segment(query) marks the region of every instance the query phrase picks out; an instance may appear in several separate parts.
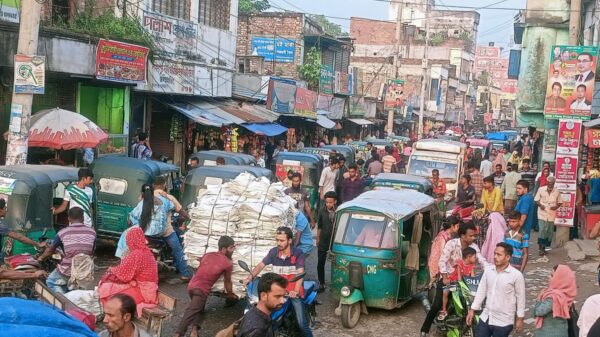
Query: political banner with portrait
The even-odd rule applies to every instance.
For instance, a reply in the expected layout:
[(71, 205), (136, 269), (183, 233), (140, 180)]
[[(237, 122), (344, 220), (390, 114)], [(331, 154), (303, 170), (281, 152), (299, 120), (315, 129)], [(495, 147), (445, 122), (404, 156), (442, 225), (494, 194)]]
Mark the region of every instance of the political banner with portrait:
[(591, 114), (593, 91), (594, 93), (595, 73), (598, 51), (598, 47), (592, 46), (553, 46), (550, 59), (551, 63), (549, 67), (544, 112), (546, 119), (559, 119), (563, 118), (572, 119), (589, 120)]

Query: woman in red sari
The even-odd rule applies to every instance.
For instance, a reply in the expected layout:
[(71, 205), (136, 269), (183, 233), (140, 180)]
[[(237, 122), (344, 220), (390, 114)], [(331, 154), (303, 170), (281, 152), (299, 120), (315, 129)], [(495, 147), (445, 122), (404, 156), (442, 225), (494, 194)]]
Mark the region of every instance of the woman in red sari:
[(157, 302), (158, 280), (158, 274), (157, 265), (153, 254), (150, 249), (146, 246), (146, 240), (143, 231), (138, 227), (133, 227), (126, 233), (126, 241), (129, 253), (121, 259), (121, 264), (115, 267), (110, 267), (101, 279), (98, 290), (100, 299), (103, 304), (115, 294), (120, 293), (126, 294), (133, 298), (137, 305), (137, 312), (139, 317), (144, 307), (151, 307), (155, 306)]

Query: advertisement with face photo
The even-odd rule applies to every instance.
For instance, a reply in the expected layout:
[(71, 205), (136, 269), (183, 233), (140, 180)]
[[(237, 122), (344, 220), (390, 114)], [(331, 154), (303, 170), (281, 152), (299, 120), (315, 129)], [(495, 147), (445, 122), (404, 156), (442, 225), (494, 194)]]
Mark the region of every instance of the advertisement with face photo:
[(586, 46), (553, 46), (551, 56), (551, 63), (549, 69), (545, 103), (544, 110), (545, 118), (556, 119), (565, 118), (585, 120), (590, 120), (592, 100), (594, 89), (595, 73), (598, 51), (598, 47)]

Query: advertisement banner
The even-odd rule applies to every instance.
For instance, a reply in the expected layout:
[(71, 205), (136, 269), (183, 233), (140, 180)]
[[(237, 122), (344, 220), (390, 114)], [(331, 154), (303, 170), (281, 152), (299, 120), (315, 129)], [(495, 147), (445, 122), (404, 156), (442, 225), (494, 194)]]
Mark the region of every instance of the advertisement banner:
[(577, 120), (560, 120), (558, 130), (557, 149), (557, 153), (562, 154), (567, 154), (576, 155), (579, 150), (581, 135), (582, 122)]
[(252, 47), (252, 55), (262, 56), (266, 62), (273, 62), (271, 61), (286, 63), (293, 63), (295, 58), (295, 53), (296, 43), (294, 39), (263, 37), (253, 37), (251, 41)]
[(350, 109), (349, 114), (352, 116), (364, 116), (366, 111), (366, 105), (364, 99), (364, 97), (359, 96), (355, 96), (350, 98)]
[(566, 226), (571, 227), (574, 223), (574, 217), (576, 209), (575, 206), (576, 196), (576, 192), (572, 191), (561, 191), (561, 198), (562, 200), (561, 205), (556, 212), (555, 225), (560, 226)]
[(334, 88), (333, 89), (334, 84), (335, 74), (333, 69), (331, 66), (322, 64), (320, 72), (319, 91), (322, 94), (332, 95)]
[(149, 49), (145, 47), (115, 41), (100, 39), (96, 51), (96, 77), (99, 79), (123, 83), (135, 83), (146, 84), (146, 66)]
[(585, 144), (590, 148), (600, 148), (600, 130), (592, 129), (588, 129), (585, 133)]
[(310, 90), (303, 88), (297, 88), (296, 93), (294, 109), (294, 114), (298, 116), (314, 119), (316, 119), (316, 105), (318, 97), (316, 93)]
[(289, 80), (271, 78), (269, 85), (269, 90), (267, 98), (267, 109), (278, 113), (289, 114), (294, 112), (296, 90), (297, 88), (295, 81)]
[(589, 120), (591, 115), (592, 99), (594, 91), (595, 73), (597, 61), (598, 47), (588, 46), (553, 46), (551, 54), (551, 63), (549, 68), (544, 109), (545, 118), (556, 119), (565, 118), (574, 119)]
[(21, 94), (44, 94), (45, 84), (45, 56), (32, 56), (16, 54), (14, 57), (14, 92)]
[(151, 72), (152, 90), (156, 92), (179, 94), (186, 94), (190, 95), (194, 93), (194, 84), (195, 66), (167, 60), (155, 60)]
[(404, 81), (396, 79), (397, 80), (388, 80), (386, 88), (386, 92), (384, 106), (385, 109), (400, 109), (404, 104), (404, 97), (403, 93), (404, 89)]
[(150, 12), (143, 11), (142, 20), (142, 24), (145, 30), (151, 35), (157, 46), (157, 55), (163, 57), (173, 59), (179, 57), (197, 60), (200, 54), (197, 51), (197, 44), (198, 24), (177, 18)]
[(276, 164), (276, 177), (282, 182), (287, 182), (288, 178), (288, 173), (291, 169), (294, 173), (299, 173), (304, 176), (304, 168), (299, 161), (289, 160), (285, 160), (280, 164)]
[(348, 74), (346, 73), (342, 73), (338, 71), (339, 72), (335, 72), (335, 85), (334, 92), (337, 94), (345, 95), (349, 95), (350, 93), (350, 78)]
[(0, 21), (5, 21), (17, 23), (19, 22), (19, 18), (20, 0), (0, 0)]
[(565, 155), (561, 154), (556, 156), (556, 172), (555, 176), (558, 182), (575, 182), (577, 179), (578, 157), (574, 156)]

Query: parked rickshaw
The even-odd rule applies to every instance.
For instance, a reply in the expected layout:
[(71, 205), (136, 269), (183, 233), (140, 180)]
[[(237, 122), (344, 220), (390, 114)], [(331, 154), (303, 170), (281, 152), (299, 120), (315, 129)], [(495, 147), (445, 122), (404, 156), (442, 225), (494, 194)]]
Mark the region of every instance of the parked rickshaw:
[(191, 204), (195, 203), (199, 192), (204, 189), (209, 185), (217, 185), (234, 180), (238, 175), (244, 172), (248, 172), (257, 177), (267, 177), (271, 182), (273, 179), (273, 173), (268, 169), (257, 166), (239, 165), (222, 165), (220, 166), (205, 166), (196, 168), (192, 170), (186, 175), (184, 184), (182, 188), (183, 191), (181, 200), (183, 207), (187, 207)]
[(199, 159), (199, 166), (216, 166), (216, 161), (218, 157), (222, 157), (224, 160), (226, 165), (246, 165), (255, 166), (257, 163), (256, 159), (252, 156), (247, 154), (241, 153), (229, 152), (217, 150), (211, 150), (207, 151), (200, 151), (192, 155), (191, 157), (195, 157)]
[(380, 156), (385, 155), (385, 146), (393, 146), (393, 143), (387, 140), (381, 139), (368, 139), (370, 140), (358, 141), (353, 141), (348, 144), (351, 147), (356, 151), (361, 152), (367, 152), (366, 147), (369, 142), (373, 144), (373, 148), (377, 150)]
[(338, 207), (330, 252), (332, 260), (331, 268), (332, 290), (333, 294), (340, 297), (342, 325), (347, 328), (353, 328), (359, 321), (361, 313), (367, 313), (367, 307), (381, 308), (390, 310), (401, 306), (418, 294), (423, 295), (429, 281), (427, 262), (429, 251), (433, 237), (438, 230), (439, 214), (433, 198), (417, 191), (406, 189), (401, 190), (377, 190), (365, 192), (353, 200), (345, 203)]
[(319, 182), (322, 170), (323, 170), (323, 159), (320, 155), (307, 153), (295, 152), (282, 152), (273, 158), (271, 169), (274, 173), (276, 178), (283, 181), (287, 176), (287, 172), (291, 170), (302, 174), (302, 183), (301, 187), (307, 190), (310, 201), (311, 209), (316, 210), (318, 209), (319, 201)]
[(323, 161), (323, 167), (329, 166), (329, 156), (331, 152), (331, 149), (323, 147), (306, 147), (297, 152), (303, 153), (317, 155), (321, 157)]
[(490, 145), (490, 141), (485, 139), (469, 138), (465, 141), (470, 143), (470, 147), (474, 149), (479, 149), (483, 158), (487, 158), (486, 157), (491, 151)]
[(142, 184), (151, 183), (156, 176), (167, 176), (167, 184), (170, 188), (170, 193), (178, 197), (179, 186), (172, 186), (178, 179), (179, 167), (158, 161), (152, 161), (115, 155), (97, 158), (90, 167), (94, 174), (94, 178), (97, 188), (96, 199), (94, 205), (95, 226), (98, 237), (108, 239), (118, 239), (122, 232), (129, 227), (128, 222), (128, 216), (130, 212), (139, 202)]
[[(51, 208), (63, 202), (64, 186), (78, 181), (77, 168), (51, 165), (17, 165), (15, 166), (0, 166), (0, 197), (7, 201), (7, 212), (3, 221), (9, 229), (23, 234), (36, 241), (46, 231), (45, 236), (52, 239), (56, 233)], [(13, 255), (25, 253), (35, 254), (35, 248), (10, 239), (8, 243), (4, 245), (4, 250), (7, 255)], [(64, 223), (61, 225), (69, 225)]]
[(328, 149), (332, 149), (336, 151), (337, 153), (342, 154), (345, 158), (347, 166), (348, 165), (354, 163), (355, 163), (355, 150), (351, 147), (347, 145), (326, 145), (322, 148)]
[(433, 192), (433, 186), (430, 180), (424, 177), (395, 173), (379, 173), (373, 180), (370, 186), (371, 190), (386, 189), (411, 189), (432, 196)]

